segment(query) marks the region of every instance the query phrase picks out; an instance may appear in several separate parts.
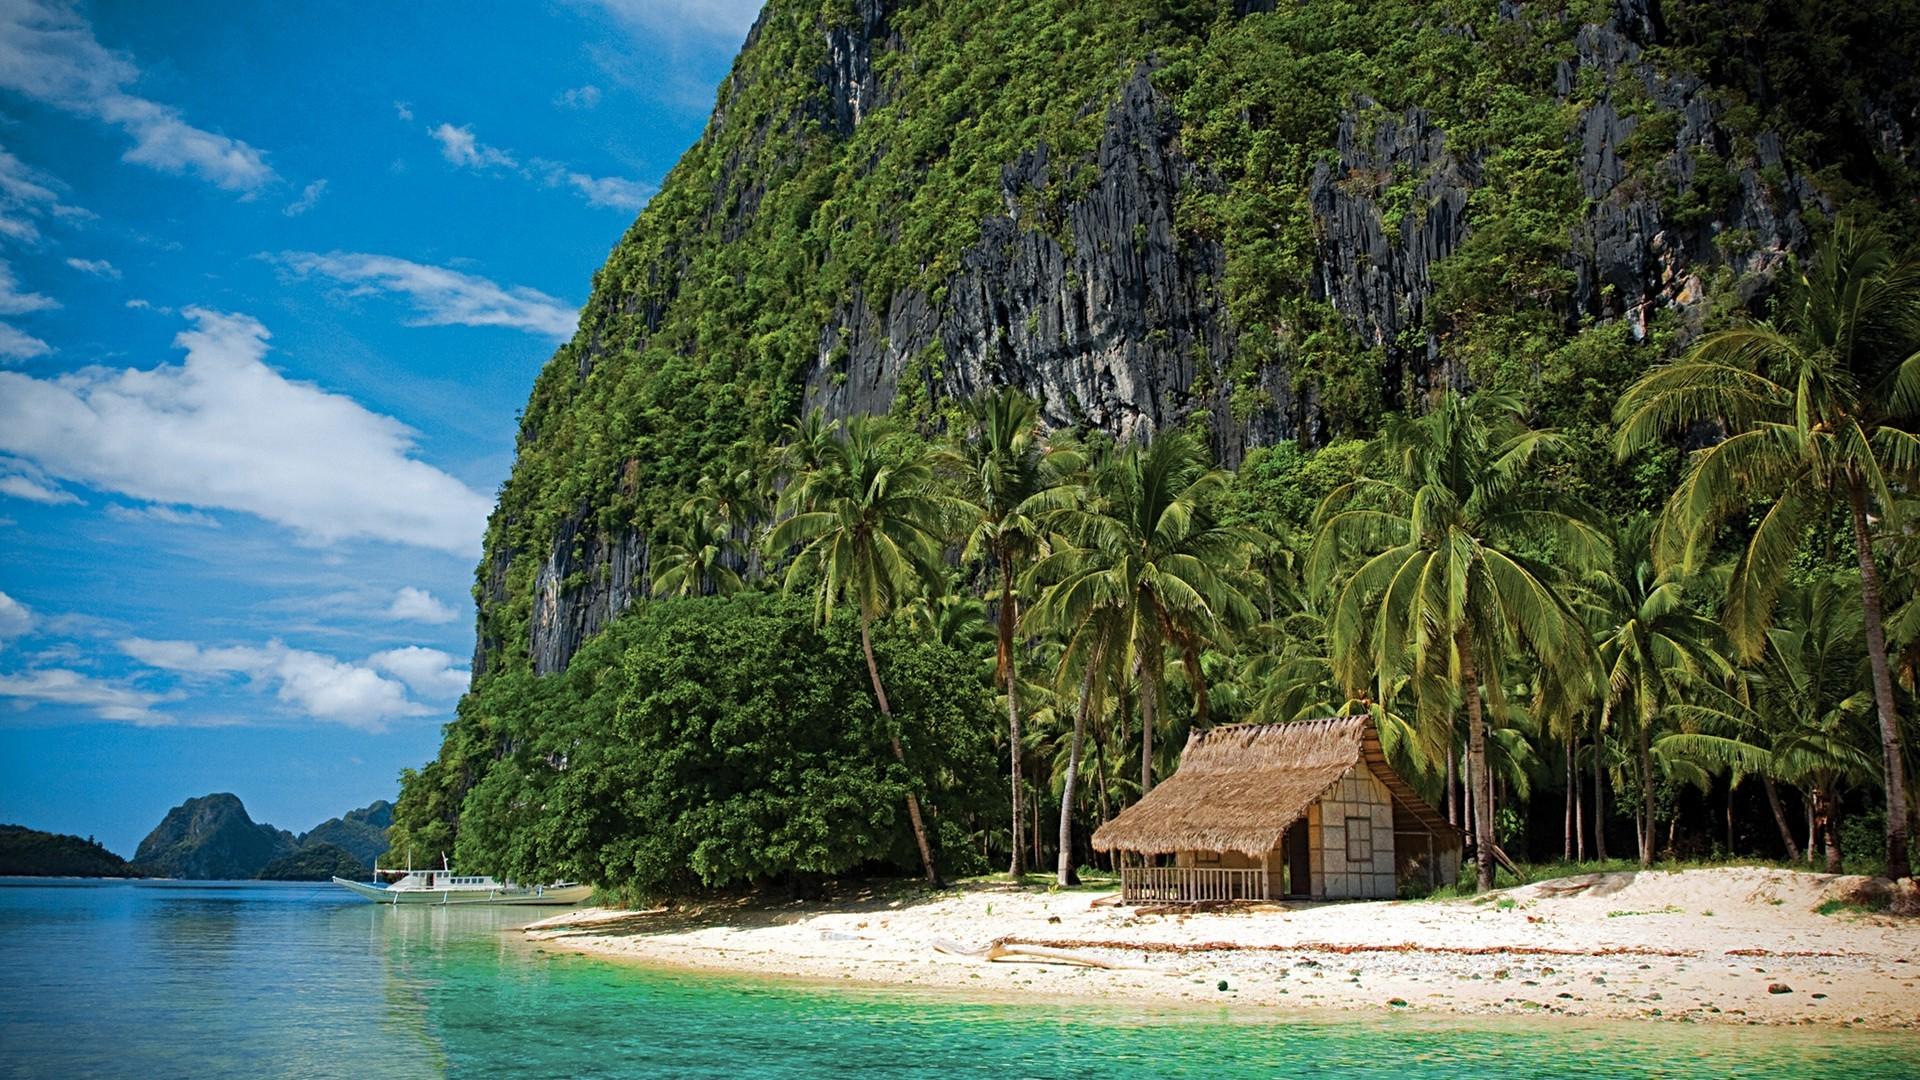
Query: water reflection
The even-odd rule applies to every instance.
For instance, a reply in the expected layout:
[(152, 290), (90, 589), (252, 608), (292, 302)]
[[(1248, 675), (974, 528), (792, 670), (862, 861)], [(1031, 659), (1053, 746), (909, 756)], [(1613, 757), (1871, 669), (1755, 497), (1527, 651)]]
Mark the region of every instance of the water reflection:
[(267, 884), (0, 884), (0, 1076), (435, 1076), (467, 1074), (794, 1077), (853, 1071), (888, 1077), (995, 1075), (1381, 1076), (1395, 1080), (1508, 1073), (1620, 1077), (1676, 1075), (1869, 1077), (1910, 1075), (1920, 1041), (1906, 1035), (1574, 1023), (1561, 1018), (1467, 1023), (1439, 1018), (1367, 1017), (1334, 1019), (1089, 1003), (989, 1002), (656, 972), (542, 950), (507, 930), (541, 914), (512, 909), (380, 907), (322, 887)]

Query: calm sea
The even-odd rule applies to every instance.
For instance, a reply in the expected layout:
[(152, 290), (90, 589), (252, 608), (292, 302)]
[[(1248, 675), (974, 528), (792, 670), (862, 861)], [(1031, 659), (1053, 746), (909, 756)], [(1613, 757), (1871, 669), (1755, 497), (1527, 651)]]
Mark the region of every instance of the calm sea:
[(1395, 1078), (1505, 1076), (1893, 1077), (1920, 1073), (1920, 1038), (1831, 1031), (1576, 1024), (1546, 1020), (1471, 1024), (1401, 1016), (1355, 1019), (1280, 1019), (1271, 1013), (1031, 1002), (983, 1003), (924, 993), (888, 993), (662, 973), (542, 949), (505, 930), (542, 913), (508, 909), (397, 909), (360, 902), (331, 886), (270, 883), (137, 883), (0, 879), (0, 1076), (200, 1077), (629, 1076), (764, 1078), (855, 1074), (878, 1077), (1358, 1076)]

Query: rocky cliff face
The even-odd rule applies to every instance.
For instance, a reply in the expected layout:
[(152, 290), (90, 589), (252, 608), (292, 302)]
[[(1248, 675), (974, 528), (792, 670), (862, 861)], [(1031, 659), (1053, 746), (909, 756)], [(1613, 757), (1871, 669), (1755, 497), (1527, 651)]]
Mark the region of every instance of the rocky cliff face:
[[(1223, 235), (1188, 226), (1185, 207), (1231, 186), (1218, 163), (1191, 155), (1175, 91), (1192, 73), (1168, 74), (1157, 51), (1144, 44), (1115, 93), (1099, 104), (1100, 132), (1090, 151), (1070, 155), (1039, 139), (998, 164), (998, 212), (984, 217), (944, 274), (879, 290), (823, 252), (801, 274), (847, 280), (824, 311), (796, 303), (785, 318), (748, 324), (724, 347), (748, 351), (789, 334), (803, 342), (795, 407), (777, 386), (738, 408), (821, 408), (834, 417), (965, 397), (987, 386), (1014, 384), (1041, 400), (1047, 422), (1137, 437), (1203, 416), (1221, 460), (1235, 465), (1249, 448), (1284, 439), (1323, 442), (1334, 420), (1318, 383), (1271, 356), (1246, 369)], [(1808, 215), (1832, 213), (1836, 201), (1774, 131), (1728, 126), (1729, 101), (1752, 102), (1671, 65), (1669, 14), (1657, 0), (1616, 0), (1605, 19), (1579, 26), (1537, 4), (1490, 7), (1494, 23), (1528, 19), (1560, 39), (1540, 44), (1549, 94), (1571, 121), (1558, 162), (1578, 189), (1559, 262), (1567, 284), (1545, 300), (1569, 334), (1591, 320), (1622, 322), (1641, 339), (1664, 311), (1684, 315), (1707, 298), (1714, 274), (1745, 299), (1809, 239)], [(870, 157), (838, 164), (837, 185), (855, 182), (915, 131), (870, 129), (906, 121), (886, 108), (919, 72), (911, 3), (855, 0), (849, 17), (807, 24), (776, 0), (749, 37), (743, 58), (782, 48), (813, 73), (792, 112), (748, 108), (749, 65), (736, 68), (702, 146), (717, 158), (708, 173), (669, 185), (626, 240), (650, 253), (636, 266), (601, 275), (578, 340), (557, 358), (535, 400), (586, 401), (687, 314), (684, 280), (701, 237), (744, 244), (772, 218), (806, 223), (832, 185), (782, 186), (790, 163), (860, 145)], [(1427, 388), (1471, 381), (1445, 342), (1455, 328), (1433, 311), (1440, 269), (1490, 223), (1475, 217), (1496, 145), (1463, 143), (1427, 106), (1350, 96), (1303, 185), (1313, 264), (1300, 298), (1325, 306), (1388, 408)], [(597, 491), (542, 515), (504, 503), (479, 580), (482, 621), (475, 676), (521, 649), (535, 672), (561, 671), (580, 644), (646, 591), (649, 534), (665, 511), (626, 494), (627, 480), (608, 469)], [(1913, 104), (1894, 91), (1862, 104), (1887, 160), (1915, 164)], [(1273, 18), (1274, 4), (1241, 1), (1219, 21), (1198, 20), (1189, 35), (1223, 34), (1233, 19)], [(555, 404), (522, 432), (522, 455), (546, 444), (568, 405)], [(666, 347), (692, 357), (715, 347), (704, 323)], [(794, 245), (837, 226), (814, 221)], [(1261, 332), (1284, 338), (1299, 328), (1264, 324)], [(547, 496), (536, 490), (514, 496), (530, 506)], [(678, 213), (684, 187), (698, 214)], [(623, 467), (646, 464), (638, 447)]]
[(139, 844), (133, 861), (137, 868), (154, 876), (222, 880), (251, 879), (272, 860), (292, 852), (298, 846), (292, 834), (251, 820), (240, 800), (232, 794), (218, 793), (188, 800), (169, 811), (161, 823)]

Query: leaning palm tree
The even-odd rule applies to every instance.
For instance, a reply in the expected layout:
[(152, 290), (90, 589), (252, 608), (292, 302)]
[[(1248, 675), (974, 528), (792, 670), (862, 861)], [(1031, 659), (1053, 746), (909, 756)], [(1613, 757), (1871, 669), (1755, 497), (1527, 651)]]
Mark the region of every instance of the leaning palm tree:
[[(1488, 764), (1486, 711), (1507, 715), (1505, 663), (1522, 650), (1572, 683), (1591, 657), (1582, 626), (1567, 600), (1566, 570), (1598, 565), (1608, 550), (1608, 539), (1590, 523), (1590, 510), (1528, 483), (1540, 460), (1559, 445), (1557, 434), (1527, 428), (1513, 399), (1484, 392), (1472, 400), (1450, 391), (1429, 414), (1391, 421), (1373, 451), (1372, 476), (1343, 485), (1328, 495), (1316, 513), (1317, 535), (1308, 557), (1307, 579), (1330, 597), (1328, 634), (1343, 685), (1355, 696), (1373, 682), (1375, 700), (1390, 701), (1410, 677), (1413, 697), (1427, 717), (1423, 732), (1449, 731), (1455, 701), (1466, 705), (1470, 797), (1480, 890), (1493, 887), (1493, 783)], [(1553, 552), (1553, 561), (1534, 557), (1541, 550)]]
[(1718, 649), (1719, 625), (1690, 606), (1684, 580), (1656, 571), (1649, 547), (1651, 530), (1646, 522), (1629, 523), (1618, 535), (1613, 569), (1588, 575), (1587, 583), (1593, 598), (1596, 645), (1604, 680), (1603, 701), (1607, 716), (1630, 723), (1636, 740), (1642, 805), (1639, 856), (1642, 867), (1651, 865), (1654, 851), (1654, 766), (1653, 743), (1671, 709), (1703, 689), (1732, 678), (1733, 666)]
[(1736, 561), (1728, 590), (1727, 627), (1739, 655), (1751, 659), (1763, 650), (1777, 595), (1808, 532), (1838, 503), (1851, 519), (1885, 780), (1887, 872), (1897, 878), (1910, 873), (1907, 796), (1898, 719), (1883, 618), (1882, 579), (1873, 551), (1876, 519), (1883, 532), (1900, 507), (1896, 494), (1920, 481), (1920, 310), (1920, 261), (1900, 255), (1886, 235), (1845, 222), (1802, 271), (1785, 284), (1772, 320), (1748, 323), (1704, 337), (1684, 358), (1644, 374), (1616, 404), (1616, 451), (1623, 458), (1670, 433), (1717, 427), (1726, 438), (1693, 454), (1684, 479), (1667, 504), (1658, 550), (1664, 561), (1694, 567), (1708, 558), (1724, 521), (1755, 506), (1766, 506)]
[[(1138, 677), (1142, 739), (1141, 794), (1152, 789), (1154, 717), (1168, 646), (1184, 647), (1195, 641), (1216, 641), (1237, 627), (1251, 624), (1258, 618), (1237, 569), (1244, 565), (1257, 534), (1247, 529), (1218, 523), (1210, 505), (1230, 481), (1229, 473), (1209, 467), (1205, 446), (1187, 433), (1173, 433), (1108, 453), (1093, 469), (1086, 505), (1058, 510), (1048, 520), (1065, 540), (1034, 566), (1035, 579), (1050, 583), (1032, 611), (1039, 626), (1073, 627), (1099, 611), (1116, 610), (1126, 629), (1128, 675)], [(1188, 673), (1198, 699), (1204, 698), (1204, 679), (1195, 662)]]
[(950, 455), (959, 495), (972, 505), (971, 522), (961, 558), (967, 561), (988, 560), (998, 580), (996, 681), (1006, 689), (1011, 769), (1012, 852), (1009, 872), (1016, 880), (1023, 874), (1022, 739), (1015, 632), (1019, 606), (1016, 584), (1033, 558), (1049, 550), (1042, 522), (1048, 514), (1073, 503), (1081, 489), (1067, 480), (1081, 459), (1065, 440), (1053, 445), (1041, 439), (1038, 404), (1016, 387), (1004, 387), (971, 401), (967, 410), (967, 428)]
[[(856, 609), (866, 664), (878, 706), (887, 723), (892, 755), (904, 768), (907, 758), (877, 664), (870, 635), (873, 621), (908, 603), (918, 594), (938, 588), (944, 577), (941, 557), (944, 538), (961, 507), (939, 490), (928, 452), (882, 418), (860, 416), (813, 435), (805, 454), (786, 455), (797, 469), (780, 502), (786, 515), (769, 533), (764, 543), (770, 558), (797, 549), (784, 581), (787, 591), (809, 590), (815, 595), (816, 615), (824, 624), (838, 602), (846, 602)], [(918, 798), (909, 787), (905, 804), (928, 882), (939, 881)]]

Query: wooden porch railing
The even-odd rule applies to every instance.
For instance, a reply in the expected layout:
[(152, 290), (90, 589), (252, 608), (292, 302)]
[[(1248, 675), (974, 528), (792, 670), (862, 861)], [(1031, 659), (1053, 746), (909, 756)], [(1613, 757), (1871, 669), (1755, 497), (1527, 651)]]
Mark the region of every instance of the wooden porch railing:
[(1120, 870), (1122, 903), (1195, 903), (1269, 899), (1267, 871), (1259, 868), (1235, 869), (1183, 867), (1123, 866)]

